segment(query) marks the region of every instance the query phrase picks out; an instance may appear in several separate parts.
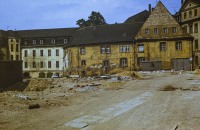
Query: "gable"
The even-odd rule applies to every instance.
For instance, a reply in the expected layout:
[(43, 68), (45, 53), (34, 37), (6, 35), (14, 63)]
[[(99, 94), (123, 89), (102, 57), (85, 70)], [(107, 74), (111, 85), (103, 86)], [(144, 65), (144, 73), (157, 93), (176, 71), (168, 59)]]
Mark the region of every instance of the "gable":
[(198, 5), (190, 1), (183, 7), (183, 10), (189, 9), (194, 7)]
[[(180, 37), (189, 36), (186, 31), (185, 32), (182, 28), (172, 16), (170, 13), (162, 3), (163, 2), (159, 1), (155, 8), (147, 20), (144, 24), (141, 29), (138, 33), (136, 37), (138, 39), (158, 39), (169, 38), (173, 38)], [(158, 32), (157, 34), (154, 33), (154, 29), (157, 28)], [(176, 33), (172, 33), (174, 27), (177, 31)], [(164, 28), (167, 28), (167, 33), (164, 33)], [(146, 33), (147, 28), (149, 31), (149, 33)]]
[(187, 10), (188, 9), (192, 8), (196, 6), (200, 6), (200, 0), (186, 0), (181, 7), (179, 11)]

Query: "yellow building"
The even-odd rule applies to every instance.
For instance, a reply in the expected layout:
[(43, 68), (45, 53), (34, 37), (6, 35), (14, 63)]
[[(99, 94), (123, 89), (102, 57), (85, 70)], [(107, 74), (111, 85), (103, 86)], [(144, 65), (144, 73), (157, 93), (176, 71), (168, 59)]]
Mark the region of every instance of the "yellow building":
[[(172, 16), (170, 13), (163, 4), (159, 1), (154, 10), (153, 10), (151, 14), (138, 33), (136, 37), (137, 44), (136, 45), (135, 61), (135, 66), (138, 68), (142, 67), (140, 63), (143, 61), (150, 61), (148, 62), (157, 61), (161, 61), (162, 63), (161, 69), (179, 69), (190, 70), (190, 62), (189, 60), (192, 56), (192, 42), (193, 38), (184, 30), (182, 28), (176, 21)], [(153, 63), (152, 66), (154, 66)]]
[(21, 40), (18, 35), (16, 31), (12, 31), (10, 30), (8, 31), (7, 32), (8, 47), (9, 51), (9, 58), (7, 59), (12, 60), (21, 60), (21, 49), (20, 44), (21, 46)]
[(177, 21), (180, 22), (181, 26), (185, 28), (190, 35), (194, 37), (193, 44), (193, 59), (194, 67), (198, 67), (199, 64), (200, 66), (200, 0), (184, 0), (186, 1), (182, 1), (182, 5), (178, 13), (177, 14)]
[(104, 25), (89, 27), (78, 30), (74, 36), (74, 40), (73, 43), (65, 48), (66, 57), (65, 58), (65, 62), (68, 74), (86, 76), (91, 75), (93, 76), (109, 74), (120, 72), (127, 70), (132, 70), (134, 65), (133, 60), (134, 59), (133, 54), (134, 56), (133, 38), (137, 33), (143, 24), (144, 23), (135, 23), (133, 24), (122, 24)]

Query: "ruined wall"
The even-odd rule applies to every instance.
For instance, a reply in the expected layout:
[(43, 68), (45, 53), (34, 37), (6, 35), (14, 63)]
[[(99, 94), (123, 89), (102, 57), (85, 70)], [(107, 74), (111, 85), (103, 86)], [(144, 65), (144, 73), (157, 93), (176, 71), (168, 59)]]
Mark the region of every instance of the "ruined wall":
[(3, 89), (9, 86), (10, 85), (14, 84), (18, 82), (21, 82), (22, 80), (22, 61), (0, 61), (0, 73), (1, 71), (0, 78), (0, 89)]
[[(68, 56), (69, 63), (69, 67), (67, 68), (68, 74), (74, 74), (85, 75), (83, 74), (84, 72), (86, 76), (95, 75), (100, 75), (116, 73), (126, 70), (130, 70), (133, 69), (133, 50), (132, 44), (128, 43), (118, 43), (114, 44), (97, 44), (84, 46), (74, 47), (70, 47), (65, 49), (65, 51)], [(109, 45), (111, 49), (110, 52), (110, 54), (102, 54), (101, 51), (101, 46), (103, 46), (104, 45)], [(129, 45), (130, 49), (130, 51), (128, 52), (120, 52), (120, 45)], [(127, 58), (127, 60), (128, 62), (126, 67), (121, 67), (120, 64), (120, 59), (122, 58)], [(80, 54), (80, 48), (82, 48), (85, 47), (85, 53), (84, 55)], [(109, 61), (109, 64), (106, 68), (103, 64), (103, 61), (105, 61), (105, 60)], [(83, 60), (87, 61), (86, 62), (86, 64), (84, 67), (81, 62)]]
[[(183, 40), (179, 42), (182, 42), (181, 50), (176, 50), (176, 41), (161, 41), (149, 42), (145, 42), (139, 43), (144, 45), (144, 52), (140, 53), (138, 51), (137, 58), (142, 57), (146, 58), (145, 59), (145, 61), (162, 61), (162, 69), (171, 69), (171, 59), (188, 58), (192, 57), (191, 47), (192, 47), (191, 41)], [(166, 42), (166, 50), (161, 51), (160, 48), (160, 42)]]
[(9, 54), (9, 58), (7, 59), (12, 60), (21, 60), (21, 48), (20, 46), (21, 44), (20, 45), (21, 41), (20, 39), (13, 38), (9, 38), (8, 41)]

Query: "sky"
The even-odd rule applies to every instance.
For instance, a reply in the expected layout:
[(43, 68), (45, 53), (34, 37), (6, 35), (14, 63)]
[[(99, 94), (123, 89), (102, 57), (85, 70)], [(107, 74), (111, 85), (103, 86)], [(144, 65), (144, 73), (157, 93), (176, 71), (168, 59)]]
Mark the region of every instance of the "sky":
[[(0, 0), (0, 29), (5, 30), (19, 30), (38, 29), (59, 28), (63, 28), (78, 27), (75, 22), (79, 19), (83, 18), (87, 20), (88, 16), (90, 15), (92, 11), (100, 12), (103, 16), (108, 24), (123, 23), (127, 18), (140, 12), (144, 10), (148, 10), (148, 4), (151, 4), (153, 8), (159, 0)], [(161, 0), (163, 3), (172, 14), (179, 10), (181, 4), (181, 0)]]

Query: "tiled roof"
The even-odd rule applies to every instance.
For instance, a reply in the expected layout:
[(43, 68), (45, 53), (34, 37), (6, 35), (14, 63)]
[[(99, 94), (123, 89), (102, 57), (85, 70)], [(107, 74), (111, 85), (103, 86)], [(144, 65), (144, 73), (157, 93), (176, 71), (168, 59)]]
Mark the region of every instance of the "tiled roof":
[(146, 10), (145, 10), (141, 12), (128, 18), (124, 23), (131, 23), (144, 22), (146, 21), (150, 14), (150, 12)]
[(72, 43), (73, 44), (88, 44), (103, 43), (107, 43), (116, 42), (114, 43), (121, 42), (132, 42), (134, 38), (138, 32), (141, 27), (142, 27), (143, 23), (136, 23), (132, 24), (117, 24), (107, 25), (103, 25), (88, 27), (77, 30), (73, 37), (74, 39)]
[(58, 28), (56, 29), (46, 29), (30, 30), (23, 30), (17, 31), (21, 38), (37, 38), (41, 37), (39, 38), (46, 37), (61, 37), (68, 36), (72, 36), (73, 34), (78, 28)]

